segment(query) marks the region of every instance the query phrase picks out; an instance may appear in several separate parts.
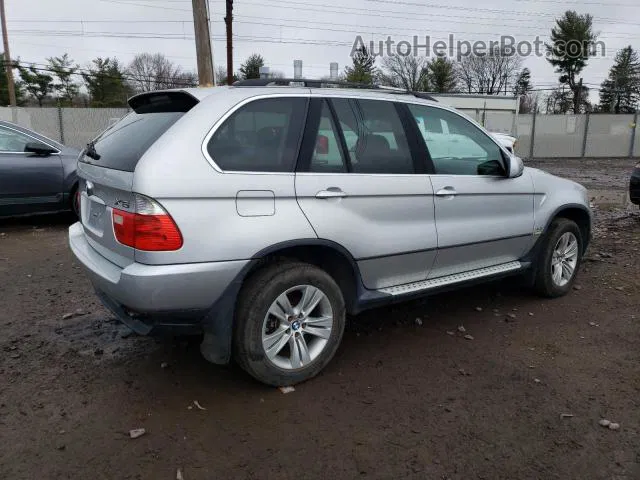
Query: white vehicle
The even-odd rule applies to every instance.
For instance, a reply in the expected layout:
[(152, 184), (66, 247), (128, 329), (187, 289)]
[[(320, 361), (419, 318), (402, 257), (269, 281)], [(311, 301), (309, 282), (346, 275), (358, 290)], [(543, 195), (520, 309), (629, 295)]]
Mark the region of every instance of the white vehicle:
[(490, 132), (492, 136), (498, 140), (506, 149), (512, 153), (515, 153), (515, 148), (517, 144), (517, 138), (507, 134), (499, 132)]

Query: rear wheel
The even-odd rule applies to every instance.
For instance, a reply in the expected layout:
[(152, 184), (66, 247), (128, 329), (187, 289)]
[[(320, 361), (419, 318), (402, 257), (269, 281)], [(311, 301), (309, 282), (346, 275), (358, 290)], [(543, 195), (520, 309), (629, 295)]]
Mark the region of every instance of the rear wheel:
[(568, 219), (560, 218), (552, 222), (543, 247), (540, 253), (535, 285), (536, 289), (541, 295), (549, 297), (558, 297), (564, 295), (572, 288), (581, 262), (582, 242), (581, 232), (576, 223)]
[(264, 383), (276, 386), (292, 385), (312, 378), (322, 370), (335, 354), (342, 337), (345, 321), (345, 305), (341, 291), (332, 277), (322, 270), (312, 265), (298, 262), (285, 262), (267, 267), (251, 278), (241, 290), (237, 312), (234, 339), (236, 361), (253, 377)]

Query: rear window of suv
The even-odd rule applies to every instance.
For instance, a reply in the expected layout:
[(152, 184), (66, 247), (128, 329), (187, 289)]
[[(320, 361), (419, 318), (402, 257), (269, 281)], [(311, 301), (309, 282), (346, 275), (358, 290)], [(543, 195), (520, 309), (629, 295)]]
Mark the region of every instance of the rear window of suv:
[(185, 112), (168, 112), (146, 113), (139, 114), (135, 112), (131, 112), (110, 128), (105, 131), (95, 140), (94, 147), (99, 159), (91, 158), (88, 154), (83, 155), (82, 162), (117, 170), (133, 172), (138, 162), (142, 156), (156, 140), (172, 126), (177, 120), (183, 116)]

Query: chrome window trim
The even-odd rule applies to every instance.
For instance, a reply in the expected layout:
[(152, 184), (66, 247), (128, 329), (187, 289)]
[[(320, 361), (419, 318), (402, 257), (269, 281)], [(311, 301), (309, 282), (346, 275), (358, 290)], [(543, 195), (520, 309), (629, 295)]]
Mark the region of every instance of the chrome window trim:
[[(49, 155), (60, 155), (61, 151), (57, 147), (50, 144), (37, 138), (32, 135), (6, 125), (0, 125), (0, 129), (6, 129), (28, 137), (38, 142), (48, 146), (51, 148), (57, 151)], [(31, 152), (15, 152), (1, 151), (0, 149), (0, 153), (9, 154), (26, 154)]]
[[(501, 150), (508, 155), (512, 155), (507, 149), (496, 140), (476, 121), (452, 107), (445, 105), (440, 105), (434, 102), (408, 96), (381, 97), (371, 93), (329, 91), (325, 93), (316, 92), (304, 93), (274, 92), (273, 93), (256, 95), (245, 98), (233, 106), (219, 119), (213, 125), (206, 134), (201, 146), (201, 152), (207, 161), (218, 173), (229, 174), (280, 175), (292, 175), (304, 173), (311, 174), (319, 174), (312, 172), (272, 172), (241, 170), (222, 170), (208, 152), (207, 145), (212, 137), (225, 121), (238, 110), (244, 106), (254, 101), (271, 98), (289, 98), (293, 97), (312, 98), (351, 98), (401, 103), (435, 108), (453, 113), (470, 123), (483, 134)], [(355, 173), (355, 175), (371, 175), (396, 176), (401, 175), (412, 176), (417, 174), (395, 174), (375, 173), (361, 174)], [(454, 175), (459, 176), (486, 178), (506, 178), (501, 176), (467, 175)], [(326, 175), (354, 175), (354, 173), (322, 173)], [(434, 176), (451, 176), (451, 174), (434, 174)]]

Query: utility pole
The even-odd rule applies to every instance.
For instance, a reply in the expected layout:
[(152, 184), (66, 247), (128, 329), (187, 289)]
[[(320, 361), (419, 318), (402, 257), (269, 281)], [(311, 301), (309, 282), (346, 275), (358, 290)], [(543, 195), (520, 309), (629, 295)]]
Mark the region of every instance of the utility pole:
[(4, 50), (5, 66), (8, 88), (9, 98), (11, 107), (15, 108), (17, 105), (13, 73), (13, 63), (10, 54), (7, 29), (6, 24), (6, 20), (4, 0), (0, 0), (0, 18), (2, 26), (3, 42)]
[(207, 15), (207, 0), (192, 0), (194, 23), (194, 27), (196, 46), (197, 65), (199, 82), (199, 86), (204, 87), (209, 87), (213, 86), (213, 66), (211, 50), (211, 45), (208, 20)]
[(226, 14), (224, 19), (226, 26), (226, 38), (227, 60), (227, 85), (232, 85), (233, 81), (233, 62), (232, 29), (232, 22), (233, 0), (226, 0)]

